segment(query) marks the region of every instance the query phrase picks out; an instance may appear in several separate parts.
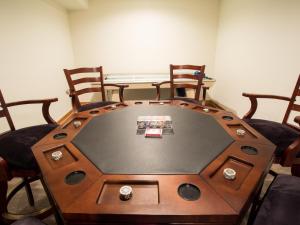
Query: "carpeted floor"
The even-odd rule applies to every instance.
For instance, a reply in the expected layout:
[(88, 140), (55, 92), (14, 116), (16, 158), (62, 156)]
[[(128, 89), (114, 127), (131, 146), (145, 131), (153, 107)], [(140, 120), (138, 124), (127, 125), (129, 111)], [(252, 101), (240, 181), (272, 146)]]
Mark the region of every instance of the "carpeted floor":
[[(34, 208), (29, 206), (27, 199), (26, 194), (24, 190), (22, 190), (13, 198), (9, 205), (9, 211), (12, 212), (23, 212), (21, 213), (29, 212), (34, 210)], [(49, 203), (46, 195), (40, 182), (36, 181), (36, 182), (32, 183), (32, 187), (36, 204), (36, 208), (42, 208), (48, 205), (49, 205)], [(272, 169), (280, 174), (290, 174), (290, 169), (285, 167), (282, 167), (278, 165), (273, 165)], [(263, 195), (267, 189), (270, 183), (272, 182), (273, 178), (271, 175), (268, 175), (265, 180), (263, 189), (262, 194)], [(49, 225), (56, 225), (55, 219), (53, 215), (44, 220), (45, 223)], [(9, 189), (10, 189), (17, 184), (17, 183), (21, 181), (17, 179), (13, 179), (9, 184)], [(247, 221), (247, 215), (246, 215), (241, 225), (246, 225)]]

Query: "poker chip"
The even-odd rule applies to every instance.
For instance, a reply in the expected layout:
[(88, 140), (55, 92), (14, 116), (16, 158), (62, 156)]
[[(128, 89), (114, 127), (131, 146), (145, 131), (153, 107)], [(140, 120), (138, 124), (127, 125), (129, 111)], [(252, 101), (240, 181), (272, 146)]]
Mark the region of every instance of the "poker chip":
[(119, 191), (120, 195), (120, 199), (124, 201), (126, 201), (130, 199), (131, 199), (133, 192), (133, 190), (131, 186), (122, 186)]

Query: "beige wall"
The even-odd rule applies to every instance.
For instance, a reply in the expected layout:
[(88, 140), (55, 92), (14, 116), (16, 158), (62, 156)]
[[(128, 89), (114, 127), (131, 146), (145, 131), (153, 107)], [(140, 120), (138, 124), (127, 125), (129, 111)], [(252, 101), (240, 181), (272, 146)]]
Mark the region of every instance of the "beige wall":
[[(73, 65), (73, 55), (70, 36), (68, 18), (66, 11), (51, 3), (51, 1), (31, 0), (0, 0), (0, 25), (1, 29), (0, 42), (0, 89), (2, 89), (5, 98), (8, 102), (26, 99), (31, 99), (55, 97), (59, 97), (59, 102), (52, 105), (51, 110), (53, 116), (57, 119), (70, 109), (70, 101), (65, 92), (67, 85), (62, 69), (64, 67), (69, 67)], [(21, 107), (13, 108), (11, 112), (17, 127), (21, 127), (32, 124), (43, 122), (41, 115), (41, 108), (29, 106), (25, 108)], [(6, 128), (2, 119), (0, 125), (2, 130)]]
[[(106, 73), (168, 72), (168, 64), (172, 63), (207, 64), (207, 74), (218, 79), (210, 93), (216, 100), (236, 110), (241, 117), (248, 109), (249, 101), (241, 96), (242, 92), (272, 93), (282, 95), (290, 95), (300, 70), (299, 60), (300, 56), (300, 0), (220, 0), (198, 0), (90, 0), (89, 10), (69, 12), (69, 14), (51, 0), (0, 0), (0, 25), (1, 29), (0, 42), (0, 86), (8, 101), (35, 98), (58, 97), (60, 102), (53, 104), (51, 112), (56, 119), (63, 115), (70, 107), (70, 101), (65, 92), (67, 84), (61, 68), (72, 68), (75, 56), (75, 66), (88, 66), (103, 65)], [(40, 114), (40, 108), (30, 107), (11, 111), (19, 127), (41, 122), (43, 118), (35, 116)], [(260, 106), (257, 116), (280, 121), (284, 109), (281, 104), (275, 106), (273, 100), (268, 103), (264, 101)], [(0, 131), (4, 124), (0, 122)]]
[(123, 0), (89, 0), (89, 10), (70, 12), (70, 18), (72, 37), (75, 55), (75, 62), (77, 66), (88, 66), (103, 65), (105, 73), (133, 73), (144, 72), (142, 73), (164, 72), (168, 73), (170, 63), (177, 64), (206, 64), (209, 76), (213, 68), (217, 27), (219, 4), (219, 0)]
[[(220, 10), (220, 21), (219, 25), (215, 67), (215, 74), (217, 82), (213, 90), (213, 97), (222, 103), (236, 110), (239, 115), (243, 115), (249, 108), (250, 104), (248, 100), (242, 96), (242, 92), (267, 93), (290, 96), (300, 71), (300, 0), (222, 0)], [(259, 106), (257, 117), (261, 117), (281, 121), (286, 104), (275, 104), (275, 101), (263, 101)]]

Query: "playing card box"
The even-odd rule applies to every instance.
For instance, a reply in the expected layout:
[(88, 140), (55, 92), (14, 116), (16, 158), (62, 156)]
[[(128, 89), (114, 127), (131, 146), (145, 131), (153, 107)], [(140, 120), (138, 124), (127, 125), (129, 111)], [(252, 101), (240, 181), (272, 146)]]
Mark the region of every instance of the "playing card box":
[(162, 136), (162, 129), (156, 128), (152, 129), (154, 128), (146, 128), (145, 133), (145, 137), (157, 138), (161, 138)]

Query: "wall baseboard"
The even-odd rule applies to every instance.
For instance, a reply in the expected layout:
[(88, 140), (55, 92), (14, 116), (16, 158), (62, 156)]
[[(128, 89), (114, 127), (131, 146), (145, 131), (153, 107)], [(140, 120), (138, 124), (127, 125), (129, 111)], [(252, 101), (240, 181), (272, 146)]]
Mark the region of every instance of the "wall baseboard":
[(210, 104), (212, 105), (216, 105), (211, 107), (214, 107), (219, 108), (224, 110), (227, 111), (231, 112), (236, 115), (237, 115), (237, 114), (236, 110), (233, 109), (223, 104), (222, 104), (216, 100), (211, 98), (210, 98), (206, 101), (208, 102), (208, 106), (210, 106)]

